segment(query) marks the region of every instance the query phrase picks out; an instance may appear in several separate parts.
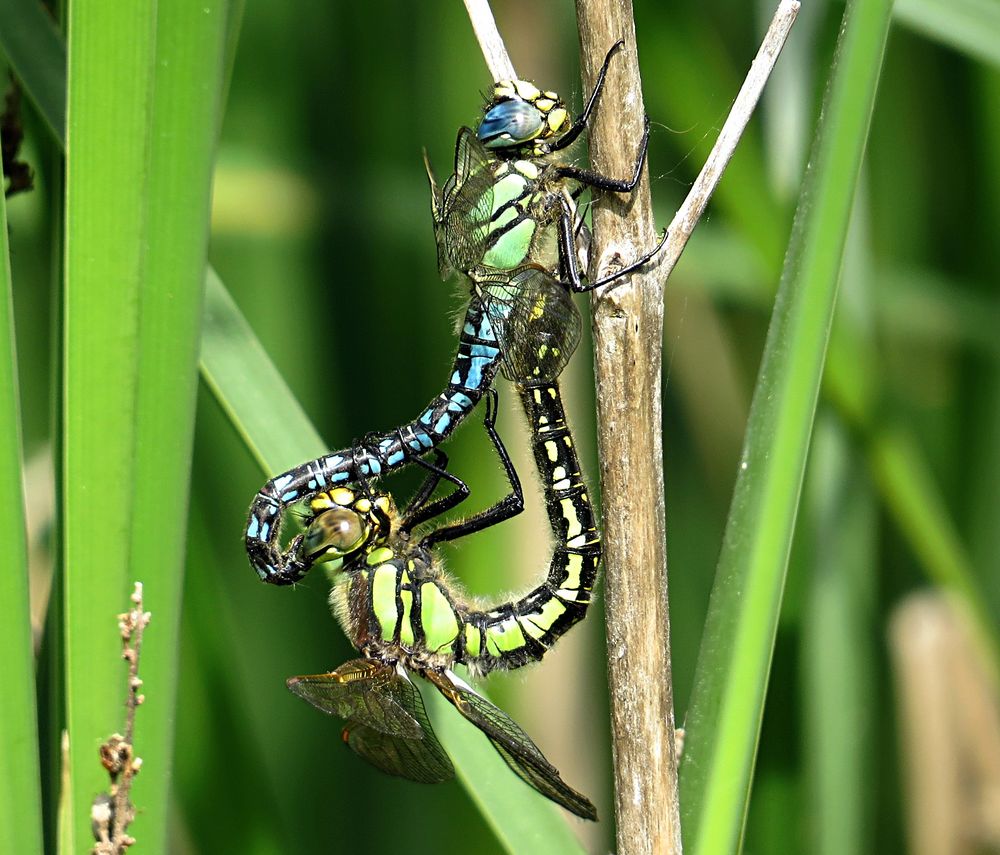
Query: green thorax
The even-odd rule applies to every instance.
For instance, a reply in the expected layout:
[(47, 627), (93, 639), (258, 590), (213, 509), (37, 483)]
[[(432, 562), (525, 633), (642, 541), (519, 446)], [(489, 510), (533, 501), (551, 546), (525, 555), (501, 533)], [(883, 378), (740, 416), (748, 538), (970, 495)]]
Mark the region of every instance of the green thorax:
[(456, 142), (455, 171), (440, 190), (428, 165), (440, 274), (446, 279), (455, 269), (477, 282), (530, 265), (551, 272), (558, 266), (558, 247), (556, 227), (559, 211), (557, 196), (563, 196), (575, 215), (576, 207), (571, 192), (576, 186), (572, 181), (554, 178), (549, 155), (514, 157), (504, 156), (486, 149), (469, 128), (461, 128)]

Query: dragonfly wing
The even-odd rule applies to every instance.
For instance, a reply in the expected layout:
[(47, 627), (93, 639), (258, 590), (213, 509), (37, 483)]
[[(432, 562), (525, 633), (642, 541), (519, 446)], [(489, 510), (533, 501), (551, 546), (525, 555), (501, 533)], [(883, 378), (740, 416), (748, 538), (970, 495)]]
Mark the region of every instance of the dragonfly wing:
[(469, 128), (463, 127), (459, 132), (456, 144), (455, 172), (445, 185), (442, 193), (440, 241), (444, 244), (450, 265), (461, 271), (468, 271), (476, 267), (484, 256), (493, 208), (493, 159)]
[(501, 344), (504, 377), (517, 382), (528, 380), (552, 381), (558, 377), (579, 344), (582, 332), (582, 319), (569, 291), (545, 271), (537, 268), (525, 268), (510, 278), (482, 284), (490, 309), (490, 317)]
[(454, 778), (454, 769), (432, 728), (419, 692), (406, 675), (390, 664), (358, 659), (347, 663), (329, 674), (294, 677), (288, 680), (289, 689), (321, 710), (348, 720), (342, 736), (349, 747), (381, 771), (422, 783), (436, 783)]
[(557, 769), (548, 761), (526, 733), (504, 712), (477, 693), (454, 674), (429, 671), (424, 674), (457, 709), (463, 716), (483, 731), (512, 771), (538, 792), (580, 817), (597, 821), (596, 809), (587, 798), (567, 785), (562, 779)]
[(370, 727), (386, 735), (419, 740), (422, 736), (422, 722), (413, 714), (419, 703), (419, 711), (423, 713), (423, 706), (418, 691), (409, 680), (399, 676), (394, 666), (365, 659), (349, 661), (331, 673), (292, 677), (287, 682), (288, 689), (325, 713)]
[(364, 724), (349, 724), (344, 733), (344, 738), (349, 747), (377, 768), (386, 773), (422, 783), (438, 783), (453, 779), (454, 767), (434, 732), (425, 711), (422, 700), (417, 692), (418, 712), (414, 711), (423, 729), (422, 739), (411, 739), (391, 736)]
[(438, 259), (439, 274), (443, 280), (448, 278), (453, 271), (447, 248), (446, 231), (444, 220), (444, 196), (438, 185), (426, 151), (424, 150), (423, 157), (431, 194), (432, 215)]

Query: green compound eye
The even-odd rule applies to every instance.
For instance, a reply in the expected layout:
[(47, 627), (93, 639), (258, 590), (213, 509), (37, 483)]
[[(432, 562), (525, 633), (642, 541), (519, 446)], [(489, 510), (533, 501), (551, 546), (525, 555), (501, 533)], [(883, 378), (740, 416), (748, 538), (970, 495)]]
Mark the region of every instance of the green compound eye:
[(309, 526), (302, 541), (302, 548), (311, 559), (316, 562), (328, 561), (342, 557), (360, 546), (368, 534), (368, 528), (359, 514), (349, 509), (340, 508), (327, 511), (316, 517)]

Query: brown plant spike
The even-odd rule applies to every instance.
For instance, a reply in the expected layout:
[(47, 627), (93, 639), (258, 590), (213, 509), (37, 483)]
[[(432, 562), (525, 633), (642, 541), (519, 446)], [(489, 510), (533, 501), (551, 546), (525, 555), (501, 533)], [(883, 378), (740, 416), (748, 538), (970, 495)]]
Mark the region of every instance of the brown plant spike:
[(143, 764), (140, 757), (135, 756), (133, 741), (136, 709), (145, 700), (140, 691), (143, 682), (138, 675), (139, 660), (143, 633), (151, 614), (142, 610), (142, 584), (137, 582), (131, 598), (133, 605), (129, 612), (117, 616), (123, 644), (122, 658), (128, 662), (128, 683), (126, 703), (125, 735), (114, 733), (100, 747), (100, 759), (110, 778), (109, 791), (96, 797), (91, 807), (91, 821), (94, 838), (97, 842), (91, 851), (95, 855), (122, 855), (136, 840), (126, 833), (135, 816), (135, 808), (130, 799), (131, 783)]

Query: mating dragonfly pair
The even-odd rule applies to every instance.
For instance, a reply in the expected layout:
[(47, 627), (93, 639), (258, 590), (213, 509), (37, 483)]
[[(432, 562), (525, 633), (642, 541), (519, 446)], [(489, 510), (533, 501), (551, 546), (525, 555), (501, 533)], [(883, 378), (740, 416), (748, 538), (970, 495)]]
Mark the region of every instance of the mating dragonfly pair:
[[(597, 819), (591, 801), (568, 786), (526, 733), (506, 714), (473, 690), (452, 669), (463, 664), (475, 675), (513, 668), (541, 659), (555, 641), (586, 615), (598, 569), (601, 544), (556, 381), (578, 343), (583, 323), (570, 295), (613, 282), (649, 261), (664, 242), (612, 276), (585, 283), (577, 253), (587, 237), (577, 201), (586, 188), (631, 193), (638, 181), (648, 144), (648, 119), (631, 178), (619, 180), (564, 162), (560, 155), (586, 128), (619, 42), (609, 50), (585, 109), (574, 121), (557, 95), (521, 80), (498, 82), (476, 131), (461, 128), (456, 145), (454, 174), (439, 188), (427, 164), (441, 278), (458, 271), (472, 291), (450, 380), (416, 420), (393, 431), (301, 465), (269, 481), (254, 498), (245, 535), (250, 562), (263, 581), (284, 586), (300, 580), (314, 564), (323, 562), (333, 582), (331, 604), (340, 624), (362, 656), (329, 673), (289, 679), (289, 689), (322, 710), (348, 720), (343, 739), (357, 753), (385, 772), (428, 783), (452, 778), (454, 769), (433, 731), (420, 696), (407, 672), (421, 674), (488, 737), (510, 768), (534, 789), (581, 817)], [(532, 443), (555, 544), (546, 580), (523, 597), (484, 611), (475, 608), (446, 577), (432, 546), (491, 526), (522, 511), (523, 496), (516, 471), (496, 431), (496, 392), (491, 388), (498, 371), (516, 384), (532, 430)], [(447, 456), (439, 447), (484, 396), (489, 399), (484, 427), (504, 467), (512, 492), (484, 512), (416, 534), (415, 529), (451, 510), (470, 494), (464, 482), (447, 470)], [(427, 479), (401, 513), (390, 494), (373, 489), (372, 480), (413, 462), (428, 470)], [(280, 536), (283, 512), (308, 501), (305, 530), (282, 549)], [(443, 479), (454, 487), (447, 496), (431, 499)]]

